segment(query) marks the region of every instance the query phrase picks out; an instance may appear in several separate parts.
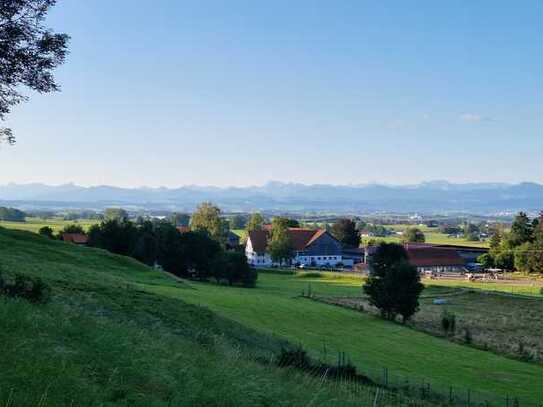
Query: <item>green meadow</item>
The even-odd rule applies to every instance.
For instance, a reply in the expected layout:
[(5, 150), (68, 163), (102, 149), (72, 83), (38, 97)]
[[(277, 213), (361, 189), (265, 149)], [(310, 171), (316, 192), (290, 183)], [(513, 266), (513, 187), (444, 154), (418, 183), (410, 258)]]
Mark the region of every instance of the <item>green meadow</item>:
[(86, 230), (94, 224), (98, 222), (97, 220), (92, 220), (84, 219), (72, 221), (66, 220), (59, 218), (49, 218), (45, 219), (39, 218), (28, 217), (25, 222), (0, 221), (0, 227), (17, 230), (28, 231), (36, 233), (44, 226), (49, 226), (56, 232), (62, 230), (66, 225), (77, 224), (81, 226)]
[(172, 287), (155, 286), (147, 288), (157, 293), (208, 307), (219, 315), (226, 316), (258, 331), (299, 343), (311, 351), (315, 357), (336, 357), (338, 352), (345, 352), (353, 363), (363, 371), (376, 375), (381, 374), (384, 368), (396, 376), (413, 381), (424, 380), (436, 388), (448, 386), (493, 394), (497, 397), (513, 394), (524, 399), (535, 401), (543, 398), (543, 366), (505, 358), (492, 353), (450, 342), (397, 324), (386, 322), (372, 315), (316, 302), (300, 296), (301, 292), (310, 290), (317, 295), (352, 296), (361, 294), (361, 282), (360, 278), (329, 275), (317, 278), (262, 273), (259, 278), (258, 289), (246, 290), (235, 288), (226, 289), (217, 285), (190, 283), (194, 290), (182, 292)]
[[(455, 343), (397, 324), (384, 321), (370, 314), (317, 302), (301, 296), (301, 292), (340, 297), (360, 296), (362, 280), (357, 276), (332, 273), (260, 274), (257, 288), (249, 289), (183, 281), (140, 264), (134, 260), (95, 249), (54, 241), (30, 233), (0, 229), (0, 267), (4, 275), (40, 276), (52, 289), (51, 301), (46, 304), (30, 304), (23, 300), (0, 297), (0, 338), (5, 350), (0, 371), (0, 406), (121, 405), (153, 406), (186, 405), (373, 405), (372, 387), (358, 386), (356, 393), (345, 384), (332, 383), (294, 371), (276, 368), (270, 362), (283, 346), (302, 345), (314, 357), (334, 363), (340, 351), (363, 373), (378, 381), (386, 370), (391, 384), (407, 380), (413, 383), (423, 382), (436, 391), (470, 392), (472, 400), (482, 397), (500, 404), (506, 396), (535, 403), (543, 399), (543, 366), (503, 357), (496, 354)], [(441, 292), (447, 288), (437, 287), (428, 291)]]

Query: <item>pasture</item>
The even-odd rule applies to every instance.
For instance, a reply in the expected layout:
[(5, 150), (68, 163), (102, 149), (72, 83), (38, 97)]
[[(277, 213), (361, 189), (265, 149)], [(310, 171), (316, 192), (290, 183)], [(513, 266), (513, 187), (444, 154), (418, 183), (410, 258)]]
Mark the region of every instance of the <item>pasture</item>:
[[(525, 292), (520, 295), (510, 295), (506, 284), (497, 284), (494, 291), (475, 289), (472, 283), (465, 282), (465, 286), (458, 285), (427, 285), (420, 299), (420, 310), (409, 323), (410, 327), (439, 336), (445, 336), (442, 327), (442, 319), (445, 313), (454, 314), (456, 321), (456, 329), (447, 339), (459, 343), (465, 343), (468, 339), (473, 346), (500, 354), (523, 360), (543, 362), (543, 340), (540, 334), (543, 329), (543, 297), (539, 289), (530, 296)], [(317, 294), (322, 301), (356, 309), (362, 308), (367, 312), (377, 315), (377, 310), (371, 307), (364, 295), (344, 296), (325, 294)], [(433, 304), (436, 298), (445, 300), (446, 304)], [(427, 279), (426, 284), (433, 284), (433, 279), (430, 283)], [(530, 287), (522, 287), (526, 290)]]
[(151, 286), (145, 288), (161, 295), (181, 298), (185, 301), (207, 307), (222, 316), (227, 317), (258, 331), (301, 344), (315, 357), (335, 359), (339, 352), (346, 352), (347, 357), (363, 372), (374, 375), (381, 375), (384, 367), (392, 375), (400, 376), (414, 382), (425, 380), (435, 388), (451, 386), (496, 395), (514, 394), (523, 399), (534, 401), (543, 398), (543, 366), (502, 357), (495, 354), (438, 338), (401, 325), (386, 322), (372, 315), (317, 302), (301, 297), (301, 292), (310, 288), (314, 294), (341, 297), (359, 296), (361, 292), (361, 281), (358, 277), (326, 274), (319, 278), (301, 275), (283, 275), (261, 273), (257, 289), (248, 290), (196, 283), (190, 283), (193, 290), (179, 290), (174, 287)]
[[(30, 305), (23, 301), (0, 298), (0, 340), (10, 351), (5, 365), (18, 367), (0, 371), (0, 404), (11, 398), (18, 405), (33, 405), (31, 401), (46, 398), (41, 405), (92, 404), (172, 405), (185, 405), (190, 402), (203, 405), (219, 394), (230, 401), (230, 405), (281, 404), (368, 405), (373, 400), (357, 398), (340, 385), (330, 387), (303, 375), (256, 363), (253, 356), (266, 361), (287, 342), (303, 345), (313, 357), (334, 363), (341, 351), (361, 372), (379, 381), (385, 371), (389, 383), (423, 383), (436, 389), (466, 393), (468, 388), (473, 401), (484, 392), (485, 398), (501, 404), (506, 395), (536, 404), (543, 398), (543, 366), (503, 357), (494, 353), (456, 343), (407, 327), (384, 321), (370, 314), (318, 302), (300, 296), (303, 291), (337, 298), (361, 296), (360, 276), (335, 273), (260, 274), (257, 288), (249, 289), (183, 281), (146, 267), (131, 259), (90, 248), (79, 247), (29, 234), (0, 228), (0, 252), (3, 272), (42, 277), (53, 289), (52, 303), (40, 306)], [(427, 293), (446, 294), (450, 287), (431, 287)], [(12, 395), (5, 389), (17, 389)]]
[(56, 233), (68, 225), (75, 224), (82, 226), (86, 231), (91, 226), (99, 222), (100, 221), (85, 219), (70, 221), (72, 220), (65, 220), (61, 218), (51, 218), (45, 219), (39, 218), (27, 217), (25, 222), (20, 222), (0, 221), (0, 226), (9, 229), (27, 231), (38, 233), (39, 229), (44, 226), (50, 226)]
[[(110, 254), (104, 251), (52, 240), (30, 233), (0, 229), (0, 270), (5, 279), (17, 273), (26, 277), (40, 277), (51, 289), (51, 300), (45, 304), (33, 304), (21, 299), (0, 295), (0, 341), (3, 350), (0, 374), (0, 406), (35, 406), (46, 407), (69, 406), (125, 406), (148, 407), (225, 405), (230, 406), (282, 405), (374, 406), (375, 388), (362, 385), (352, 386), (348, 383), (330, 382), (289, 369), (280, 369), (270, 362), (286, 343), (209, 311), (204, 307), (191, 305), (171, 295), (158, 295), (153, 292), (170, 288), (181, 291), (195, 291), (192, 287), (169, 275), (149, 268), (129, 258)], [(395, 394), (389, 393), (388, 401), (394, 400)]]
[[(488, 241), (471, 241), (461, 237), (452, 237), (440, 232), (438, 228), (432, 228), (425, 225), (418, 225), (398, 224), (396, 225), (386, 225), (384, 226), (397, 232), (401, 232), (410, 227), (418, 227), (424, 234), (426, 239), (426, 243), (439, 244), (462, 245), (472, 247), (488, 247)], [(362, 242), (366, 243), (370, 240), (374, 240), (383, 241), (391, 243), (400, 243), (401, 235), (392, 235), (385, 237), (364, 237)]]

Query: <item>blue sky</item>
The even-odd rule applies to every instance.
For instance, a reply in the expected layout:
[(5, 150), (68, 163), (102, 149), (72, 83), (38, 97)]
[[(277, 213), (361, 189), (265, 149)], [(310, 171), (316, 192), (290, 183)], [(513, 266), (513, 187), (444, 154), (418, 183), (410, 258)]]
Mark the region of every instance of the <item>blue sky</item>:
[(63, 92), (49, 95), (31, 95), (30, 102), (18, 106), (7, 120), (19, 139), (15, 147), (0, 148), (1, 183), (15, 182), (76, 183), (86, 185), (106, 184), (124, 186), (251, 185), (273, 180), (310, 183), (354, 184), (372, 182), (403, 184), (435, 179), (466, 181), (543, 182), (540, 160), (543, 152), (543, 1), (419, 1), (415, 2), (337, 1), (198, 1), (60, 0), (47, 19), (51, 28), (71, 34), (71, 53), (65, 65), (56, 72)]

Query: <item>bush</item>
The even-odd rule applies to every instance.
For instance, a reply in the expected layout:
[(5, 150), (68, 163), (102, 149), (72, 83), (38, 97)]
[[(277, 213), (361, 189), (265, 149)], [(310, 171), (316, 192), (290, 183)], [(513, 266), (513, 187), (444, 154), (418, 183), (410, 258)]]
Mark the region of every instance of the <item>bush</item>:
[(50, 294), (50, 288), (39, 278), (34, 278), (26, 276), (20, 274), (16, 274), (12, 281), (6, 280), (0, 273), (0, 294), (13, 298), (22, 298), (33, 303), (45, 303), (49, 300)]
[(297, 277), (302, 278), (322, 278), (323, 276), (321, 273), (317, 272), (307, 272), (305, 273), (299, 273), (297, 276)]
[(446, 310), (445, 309), (442, 316), (441, 325), (444, 332), (445, 336), (453, 335), (455, 331), (456, 327), (456, 317), (454, 313), (451, 313)]
[(472, 342), (472, 337), (471, 332), (469, 328), (466, 328), (464, 334), (464, 340), (466, 344), (471, 344)]
[(46, 237), (50, 239), (54, 239), (54, 233), (52, 228), (48, 226), (44, 226), (39, 229), (38, 234), (42, 236)]
[(217, 281), (226, 280), (229, 285), (239, 284), (245, 287), (255, 287), (258, 276), (256, 269), (251, 268), (248, 264), (247, 259), (244, 253), (234, 252), (223, 252), (216, 260), (213, 274)]

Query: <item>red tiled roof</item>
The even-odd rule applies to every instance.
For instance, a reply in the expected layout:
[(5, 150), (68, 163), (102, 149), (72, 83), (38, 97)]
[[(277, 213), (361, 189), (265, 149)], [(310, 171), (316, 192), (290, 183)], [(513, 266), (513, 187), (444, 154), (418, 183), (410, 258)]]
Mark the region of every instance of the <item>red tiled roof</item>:
[(447, 266), (464, 266), (465, 262), (462, 257), (458, 254), (456, 250), (452, 249), (418, 245), (414, 247), (411, 245), (406, 245), (409, 261), (413, 266), (418, 267)]
[[(308, 246), (327, 232), (321, 229), (315, 230), (300, 228), (289, 228), (288, 232), (292, 241), (294, 250), (299, 251), (303, 251)], [(262, 253), (266, 251), (269, 235), (270, 237), (270, 229), (264, 225), (264, 230), (258, 231), (253, 231), (249, 232), (249, 237), (252, 247), (255, 252)]]
[(319, 230), (314, 230), (299, 228), (289, 228), (288, 232), (292, 241), (293, 246), (294, 250), (299, 251), (303, 251), (309, 244), (312, 240), (315, 235), (319, 233)]
[(248, 231), (248, 240), (250, 240), (252, 247), (254, 252), (260, 253), (264, 253), (266, 251), (268, 236), (268, 232), (265, 230), (260, 230), (256, 231)]
[(190, 232), (190, 227), (188, 226), (177, 226), (176, 228), (181, 234), (185, 233)]
[(88, 238), (85, 234), (77, 233), (63, 233), (62, 236), (62, 240), (66, 242), (69, 242), (77, 244), (85, 244), (88, 242)]

